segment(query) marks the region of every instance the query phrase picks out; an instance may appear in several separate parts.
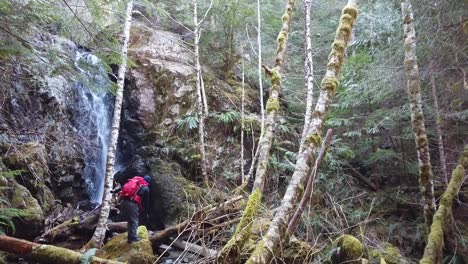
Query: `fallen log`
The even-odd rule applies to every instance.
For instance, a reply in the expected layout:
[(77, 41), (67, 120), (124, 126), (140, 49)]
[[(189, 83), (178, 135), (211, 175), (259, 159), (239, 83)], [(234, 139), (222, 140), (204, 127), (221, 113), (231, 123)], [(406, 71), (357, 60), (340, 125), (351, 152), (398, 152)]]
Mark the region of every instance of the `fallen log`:
[(201, 221), (212, 218), (216, 218), (220, 215), (228, 213), (232, 211), (236, 211), (240, 210), (240, 206), (233, 206), (243, 198), (242, 196), (237, 196), (215, 207), (207, 206), (197, 211), (188, 219), (180, 223), (167, 228), (161, 231), (156, 232), (149, 238), (154, 247), (159, 244), (165, 239), (169, 238), (171, 236), (190, 230), (189, 225), (198, 223)]
[(359, 171), (354, 168), (350, 166), (347, 166), (347, 168), (351, 173), (352, 176), (357, 179), (363, 182), (364, 183), (374, 191), (377, 191), (378, 189), (376, 185), (368, 178), (361, 174)]
[(207, 248), (196, 244), (181, 240), (178, 240), (173, 242), (172, 241), (171, 245), (176, 248), (186, 251), (206, 257), (211, 258), (217, 255), (217, 251), (212, 249)]
[(93, 256), (87, 257), (86, 253), (84, 254), (64, 248), (48, 245), (43, 245), (28, 241), (2, 235), (0, 235), (0, 250), (9, 253), (29, 258), (42, 263), (55, 264), (61, 264), (65, 263), (70, 264), (80, 264), (86, 261), (85, 263), (97, 264), (123, 264), (125, 263), (100, 258)]

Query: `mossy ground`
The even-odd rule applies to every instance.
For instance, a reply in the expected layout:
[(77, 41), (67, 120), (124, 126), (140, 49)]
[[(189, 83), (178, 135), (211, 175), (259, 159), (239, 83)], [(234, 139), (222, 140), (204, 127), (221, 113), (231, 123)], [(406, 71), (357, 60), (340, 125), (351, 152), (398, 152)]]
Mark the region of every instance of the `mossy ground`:
[(139, 226), (138, 229), (138, 235), (142, 240), (138, 242), (134, 243), (127, 243), (127, 232), (113, 237), (110, 241), (106, 243), (104, 247), (99, 250), (96, 254), (96, 256), (107, 259), (110, 259), (123, 262), (127, 262), (129, 264), (151, 264), (155, 262), (156, 258), (153, 253), (151, 242), (149, 241), (148, 232), (145, 226)]

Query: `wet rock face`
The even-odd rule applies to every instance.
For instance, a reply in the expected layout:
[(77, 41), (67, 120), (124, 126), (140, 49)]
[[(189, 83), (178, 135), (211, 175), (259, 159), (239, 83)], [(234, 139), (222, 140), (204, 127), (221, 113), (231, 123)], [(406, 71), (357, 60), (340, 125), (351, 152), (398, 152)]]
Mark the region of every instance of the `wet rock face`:
[[(0, 145), (5, 154), (5, 164), (9, 170), (23, 169), (22, 177), (17, 179), (20, 184), (25, 186), (38, 201), (45, 213), (50, 211), (54, 199), (74, 203), (87, 197), (84, 181), (80, 178), (83, 168), (83, 149), (82, 140), (74, 127), (71, 108), (76, 99), (73, 93), (73, 59), (77, 50), (76, 45), (69, 40), (32, 29), (32, 34), (29, 38), (35, 47), (42, 48), (34, 51), (35, 54), (27, 54), (17, 57), (15, 61), (4, 60), (0, 62), (0, 66), (5, 69), (5, 78), (0, 78), (0, 97), (5, 104), (0, 113)], [(52, 57), (39, 50), (47, 50), (56, 55)]]

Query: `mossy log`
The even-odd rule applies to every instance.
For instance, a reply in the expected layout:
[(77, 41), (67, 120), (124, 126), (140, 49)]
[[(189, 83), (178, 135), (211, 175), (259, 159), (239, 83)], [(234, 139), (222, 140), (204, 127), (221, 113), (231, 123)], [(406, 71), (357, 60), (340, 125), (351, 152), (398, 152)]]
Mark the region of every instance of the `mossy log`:
[(289, 182), (286, 192), (267, 232), (263, 237), (263, 241), (259, 244), (246, 263), (251, 264), (259, 264), (270, 263), (278, 251), (281, 250), (282, 246), (288, 243), (289, 237), (287, 233), (288, 225), (296, 210), (297, 206), (303, 195), (308, 174), (314, 161), (314, 155), (321, 142), (321, 136), (325, 116), (331, 103), (333, 97), (339, 85), (338, 78), (344, 59), (347, 45), (351, 37), (351, 32), (356, 20), (358, 13), (355, 0), (348, 0), (348, 3), (343, 10), (329, 57), (329, 61), (325, 75), (322, 81), (320, 93), (315, 109), (312, 114), (312, 119), (309, 126), (303, 152), (299, 153), (296, 162), (295, 170)]
[[(86, 255), (81, 253), (64, 248), (48, 245), (43, 245), (28, 241), (2, 235), (0, 238), (0, 250), (6, 252), (30, 258), (35, 261), (51, 264), (61, 264), (65, 263), (70, 264), (81, 264), (87, 258)], [(86, 263), (97, 264), (125, 264), (122, 262), (114, 261), (91, 256)]]
[(267, 175), (267, 166), (269, 161), (271, 145), (273, 138), (273, 129), (276, 115), (280, 108), (279, 99), (282, 77), (280, 72), (284, 59), (290, 28), (291, 19), (296, 0), (288, 0), (286, 6), (285, 11), (282, 17), (282, 27), (277, 38), (277, 47), (274, 67), (271, 69), (264, 67), (267, 75), (271, 83), (270, 95), (265, 108), (267, 114), (263, 134), (259, 143), (258, 160), (255, 179), (253, 188), (248, 200), (241, 219), (232, 237), (219, 253), (216, 261), (219, 263), (234, 263), (238, 261), (241, 251), (250, 235), (252, 223), (257, 216), (260, 207), (265, 183)]
[(452, 206), (453, 200), (460, 188), (465, 178), (465, 171), (468, 167), (468, 144), (465, 148), (458, 165), (452, 173), (452, 177), (446, 190), (442, 197), (438, 208), (434, 216), (429, 235), (427, 244), (425, 248), (423, 257), (419, 263), (422, 264), (442, 263), (442, 251), (444, 239), (444, 228), (447, 228), (447, 223), (451, 216), (452, 212)]

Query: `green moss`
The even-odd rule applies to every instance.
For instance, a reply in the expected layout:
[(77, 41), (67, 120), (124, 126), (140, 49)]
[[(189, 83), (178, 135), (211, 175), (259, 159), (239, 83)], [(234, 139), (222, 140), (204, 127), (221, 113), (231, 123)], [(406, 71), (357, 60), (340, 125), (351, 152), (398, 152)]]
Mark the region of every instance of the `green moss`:
[(321, 134), (315, 133), (310, 135), (306, 138), (306, 141), (305, 139), (306, 144), (314, 144), (312, 145), (317, 146), (321, 144), (322, 140), (321, 136), (319, 135)]
[(32, 249), (32, 255), (35, 260), (46, 263), (66, 263), (75, 264), (73, 263), (79, 264), (81, 261), (81, 254), (70, 250), (49, 245), (39, 245)]
[(282, 16), (281, 20), (282, 18), (283, 23), (285, 23), (289, 21), (290, 19), (290, 15), (289, 17), (288, 13), (286, 13)]
[(335, 40), (332, 45), (332, 49), (336, 50), (337, 51), (342, 54), (344, 53), (345, 49), (345, 45), (344, 41), (340, 40)]
[(402, 264), (407, 263), (407, 262), (401, 254), (400, 250), (396, 247), (389, 243), (386, 243), (380, 248), (372, 250), (369, 254), (372, 258), (374, 261), (380, 260), (380, 263), (397, 264)]
[(335, 248), (340, 249), (335, 251), (335, 255), (331, 257), (334, 260), (333, 263), (344, 263), (342, 262), (350, 263), (354, 263), (356, 264), (361, 263), (361, 258), (365, 257), (365, 249), (361, 242), (358, 239), (351, 235), (342, 235), (334, 242)]
[(266, 107), (266, 112), (269, 113), (273, 111), (279, 111), (280, 107), (280, 106), (279, 102), (277, 98), (272, 98), (270, 97), (267, 102)]
[(120, 234), (114, 237), (102, 248), (95, 255), (106, 259), (112, 259), (117, 261), (126, 262), (130, 264), (133, 263), (149, 264), (154, 262), (156, 258), (153, 254), (152, 246), (149, 240), (148, 232), (145, 226), (139, 226), (137, 232), (138, 236), (143, 240), (135, 243), (128, 243), (127, 238), (128, 234), (126, 233)]
[(460, 159), (460, 163), (452, 173), (452, 176), (449, 184), (441, 199), (439, 207), (434, 216), (423, 257), (420, 262), (420, 264), (441, 263), (442, 259), (442, 252), (444, 233), (444, 226), (448, 224), (447, 218), (451, 216), (453, 200), (459, 189), (465, 177), (465, 169), (463, 165), (467, 163), (468, 153), (466, 146), (462, 156)]
[(337, 89), (339, 85), (339, 82), (337, 78), (331, 77), (324, 77), (321, 84), (322, 89), (324, 89), (328, 90), (332, 92), (335, 92)]
[(281, 83), (281, 76), (280, 72), (279, 67), (274, 67), (271, 72), (270, 79), (271, 82), (273, 86), (275, 86), (277, 85), (279, 89), (279, 87)]
[(252, 225), (256, 217), (257, 217), (261, 202), (262, 197), (262, 193), (259, 189), (255, 189), (250, 195), (245, 208), (240, 222), (237, 226), (234, 234), (228, 242), (223, 248), (218, 258), (218, 262), (223, 263), (233, 263), (237, 261), (230, 258), (233, 256), (237, 257), (248, 240), (251, 233)]
[(358, 14), (358, 10), (355, 6), (351, 6), (349, 5), (345, 7), (342, 12), (342, 15), (348, 14), (349, 15), (353, 18), (356, 19)]
[(281, 31), (278, 36), (277, 39), (278, 45), (278, 47), (279, 49), (288, 37), (288, 33), (284, 31)]

